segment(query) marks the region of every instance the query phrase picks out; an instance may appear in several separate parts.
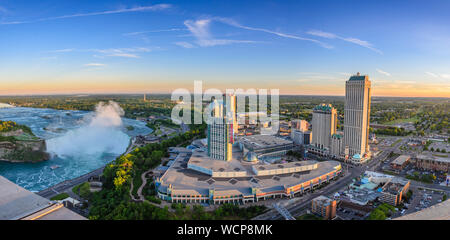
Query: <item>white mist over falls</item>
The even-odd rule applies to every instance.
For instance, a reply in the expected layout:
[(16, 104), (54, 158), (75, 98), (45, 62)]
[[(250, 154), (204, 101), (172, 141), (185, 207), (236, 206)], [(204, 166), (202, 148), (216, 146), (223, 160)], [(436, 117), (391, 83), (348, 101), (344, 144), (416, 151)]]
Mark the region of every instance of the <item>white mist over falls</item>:
[(130, 137), (120, 129), (123, 127), (122, 116), (124, 115), (124, 111), (116, 102), (110, 101), (107, 103), (102, 102), (98, 103), (94, 112), (84, 117), (83, 121), (84, 123), (81, 127), (68, 131), (62, 136), (47, 140), (47, 151), (61, 158), (70, 158), (79, 159), (85, 157), (100, 156), (103, 154), (121, 154), (126, 151)]
[[(8, 108), (0, 108), (0, 119), (5, 120), (10, 120), (30, 127), (33, 132), (39, 137), (47, 141), (47, 149), (51, 156), (49, 160), (31, 164), (25, 163), (14, 163), (0, 162), (0, 174), (15, 183), (31, 191), (40, 191), (64, 181), (78, 177), (104, 166), (125, 152), (131, 137), (150, 134), (152, 131), (144, 122), (133, 119), (123, 118), (124, 112), (116, 102), (106, 102), (97, 104), (95, 111), (90, 112), (73, 110), (61, 110), (41, 108), (16, 107)], [(127, 129), (126, 126), (132, 126), (133, 130)]]

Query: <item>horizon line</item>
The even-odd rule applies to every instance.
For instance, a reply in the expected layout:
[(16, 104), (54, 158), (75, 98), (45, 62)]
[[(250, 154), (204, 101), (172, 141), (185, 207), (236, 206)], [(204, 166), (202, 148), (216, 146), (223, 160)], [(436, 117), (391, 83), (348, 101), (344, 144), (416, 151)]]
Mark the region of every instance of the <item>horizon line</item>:
[[(91, 96), (99, 96), (104, 95), (102, 96), (113, 95), (167, 95), (171, 95), (171, 93), (163, 92), (144, 93), (140, 92), (128, 93), (121, 92), (103, 93), (85, 93), (82, 92), (78, 93), (53, 93), (31, 94), (0, 94), (0, 97), (14, 97), (37, 96), (74, 96), (78, 95)], [(409, 96), (403, 96), (381, 95), (374, 95), (370, 97), (393, 98), (435, 98), (450, 99), (450, 97), (441, 97)], [(331, 95), (323, 94), (325, 95), (317, 94), (279, 94), (279, 96), (300, 96), (323, 97), (345, 97), (345, 94), (341, 95)]]

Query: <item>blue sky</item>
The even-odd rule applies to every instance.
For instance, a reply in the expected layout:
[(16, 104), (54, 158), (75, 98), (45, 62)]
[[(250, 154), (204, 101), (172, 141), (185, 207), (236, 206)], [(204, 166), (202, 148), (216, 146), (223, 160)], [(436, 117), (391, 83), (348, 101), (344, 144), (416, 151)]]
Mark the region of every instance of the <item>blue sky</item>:
[(375, 95), (404, 96), (450, 96), (450, 0), (423, 1), (216, 1), (46, 1), (0, 0), (0, 82), (3, 86), (0, 94), (18, 94), (132, 92), (169, 92), (179, 87), (192, 88), (194, 79), (204, 81), (204, 87), (229, 88), (279, 88), (282, 94), (313, 94), (344, 95), (344, 82), (352, 74), (359, 72), (369, 75), (373, 82)]

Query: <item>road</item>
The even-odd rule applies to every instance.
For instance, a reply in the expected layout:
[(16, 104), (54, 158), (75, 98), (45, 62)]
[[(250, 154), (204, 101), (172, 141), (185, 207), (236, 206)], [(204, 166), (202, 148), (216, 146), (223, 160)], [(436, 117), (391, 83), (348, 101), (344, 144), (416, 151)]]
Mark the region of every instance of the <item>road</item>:
[[(68, 190), (80, 184), (88, 181), (90, 177), (96, 176), (100, 176), (103, 172), (105, 166), (102, 167), (97, 169), (86, 174), (73, 179), (64, 181), (46, 189), (39, 192), (37, 194), (45, 198), (50, 199), (50, 198)], [(129, 147), (128, 147), (126, 152), (123, 154), (125, 155), (129, 153), (134, 149), (135, 145), (135, 137), (133, 137), (130, 141)]]
[(103, 172), (104, 167), (95, 170), (79, 177), (69, 180), (62, 182), (39, 192), (37, 194), (45, 198), (49, 199), (54, 196), (55, 196), (60, 193), (64, 192), (69, 189), (73, 188), (75, 186), (85, 182), (91, 177), (101, 175)]
[[(310, 206), (311, 200), (321, 195), (330, 195), (344, 188), (351, 183), (352, 179), (359, 176), (367, 170), (373, 170), (377, 168), (381, 162), (381, 161), (386, 159), (391, 152), (399, 148), (407, 139), (403, 139), (403, 140), (379, 154), (378, 156), (374, 157), (366, 164), (359, 166), (353, 166), (342, 163), (342, 167), (344, 175), (336, 181), (333, 181), (328, 185), (322, 188), (323, 189), (316, 190), (312, 193), (307, 193), (302, 196), (288, 201), (284, 200), (285, 208), (294, 216), (299, 216), (306, 208)], [(271, 209), (271, 210), (263, 214), (252, 219), (254, 220), (275, 220), (284, 219), (275, 209)]]

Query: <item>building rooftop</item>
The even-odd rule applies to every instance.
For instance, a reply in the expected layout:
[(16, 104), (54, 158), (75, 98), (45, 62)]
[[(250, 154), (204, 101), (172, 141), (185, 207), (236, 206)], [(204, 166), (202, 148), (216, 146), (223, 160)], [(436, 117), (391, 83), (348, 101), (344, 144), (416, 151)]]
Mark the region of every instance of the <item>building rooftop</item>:
[(245, 147), (250, 149), (253, 150), (276, 147), (282, 145), (283, 145), (293, 144), (293, 141), (288, 140), (278, 137), (271, 135), (250, 135), (252, 136), (248, 136), (240, 137), (237, 141), (245, 145)]
[(315, 111), (319, 111), (328, 112), (332, 111), (333, 108), (331, 104), (321, 104), (316, 106), (315, 106), (313, 110)]
[(402, 165), (406, 162), (410, 160), (411, 156), (407, 155), (401, 155), (398, 157), (393, 161), (392, 160), (392, 164), (398, 165)]
[(214, 172), (236, 172), (245, 171), (251, 174), (250, 168), (245, 165), (241, 164), (241, 160), (243, 156), (241, 151), (236, 147), (233, 147), (232, 159), (228, 161), (220, 160), (213, 159), (208, 156), (206, 152), (202, 152), (194, 151), (188, 161), (188, 163), (196, 165), (206, 169), (210, 169)]
[(317, 161), (309, 160), (307, 161), (302, 161), (292, 162), (281, 164), (267, 164), (263, 165), (255, 166), (255, 169), (260, 170), (272, 170), (288, 168), (293, 168), (302, 166), (306, 166), (311, 165), (314, 169), (318, 167)]
[(336, 133), (331, 136), (338, 139), (341, 139), (343, 136), (343, 134)]
[(405, 184), (401, 182), (390, 182), (392, 181), (388, 182), (383, 186), (383, 192), (386, 192), (395, 195), (399, 194), (402, 191), (406, 184)]
[[(416, 159), (426, 160), (430, 160), (439, 162), (450, 163), (450, 156), (449, 158), (448, 154), (441, 153), (435, 154), (434, 155), (430, 153), (431, 154), (424, 154), (426, 153), (417, 155)], [(440, 157), (442, 156), (448, 156), (446, 157)], [(435, 156), (438, 155), (440, 156)]]
[(29, 191), (11, 182), (0, 175), (0, 220), (15, 220), (27, 218), (28, 219), (37, 219), (42, 220), (46, 219), (51, 220), (70, 220), (84, 220), (85, 218), (71, 211), (59, 204), (51, 201)]
[(366, 75), (360, 75), (359, 71), (357, 74), (350, 77), (349, 80), (350, 81), (365, 81), (367, 79), (368, 81), (368, 76)]
[[(298, 184), (302, 182), (306, 182), (340, 168), (340, 163), (336, 161), (330, 161), (318, 162), (317, 168), (310, 171), (264, 176), (255, 176), (251, 168), (253, 166), (261, 166), (268, 167), (271, 165), (255, 164), (246, 163), (235, 159), (230, 161), (213, 160), (204, 155), (198, 157), (194, 151), (191, 158), (187, 157), (178, 157), (161, 178), (162, 185), (160, 187), (162, 191), (171, 184), (173, 193), (180, 195), (208, 195), (211, 188), (215, 190), (214, 196), (244, 195), (245, 196), (252, 195), (251, 188), (254, 187), (259, 189), (258, 191), (262, 193), (284, 190), (284, 189)], [(191, 161), (200, 161), (194, 164), (200, 164), (204, 167), (210, 167), (219, 170), (223, 167), (223, 171), (234, 171), (238, 168), (247, 172), (247, 176), (226, 178), (224, 177), (215, 177), (187, 168), (187, 163)], [(233, 159), (235, 155), (233, 152)]]
[(319, 202), (322, 204), (320, 205), (326, 206), (332, 204), (330, 203), (334, 201), (334, 200), (328, 197), (321, 195), (317, 197), (312, 200), (314, 202)]

